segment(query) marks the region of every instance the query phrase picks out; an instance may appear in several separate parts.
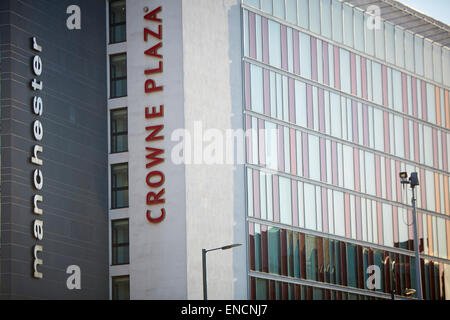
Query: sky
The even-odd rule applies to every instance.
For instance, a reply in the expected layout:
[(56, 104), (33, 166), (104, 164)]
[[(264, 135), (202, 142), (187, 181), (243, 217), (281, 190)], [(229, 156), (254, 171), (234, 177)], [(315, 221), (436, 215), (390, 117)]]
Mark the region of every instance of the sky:
[(419, 11), (433, 18), (441, 21), (449, 25), (450, 25), (450, 0), (397, 0), (400, 2)]

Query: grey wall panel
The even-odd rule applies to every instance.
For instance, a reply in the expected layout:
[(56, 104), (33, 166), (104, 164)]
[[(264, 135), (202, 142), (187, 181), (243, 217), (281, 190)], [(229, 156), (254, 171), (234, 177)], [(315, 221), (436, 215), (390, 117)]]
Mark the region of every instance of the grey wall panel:
[[(1, 121), (1, 189), (0, 248), (0, 299), (108, 299), (108, 220), (107, 215), (108, 197), (106, 80), (106, 35), (105, 4), (104, 0), (20, 0), (9, 0), (0, 2), (0, 23)], [(44, 50), (38, 55), (42, 58), (43, 74), (37, 79), (43, 81), (43, 91), (35, 92), (31, 89), (30, 82), (34, 76), (32, 69), (32, 59), (35, 53), (31, 48), (31, 39), (34, 35)], [(44, 200), (40, 206), (44, 211), (44, 239), (38, 242), (32, 235), (32, 224), (36, 216), (32, 214), (32, 198), (35, 193), (43, 194)], [(32, 122), (39, 118), (45, 130), (41, 144), (45, 150), (39, 156), (44, 162), (43, 166), (39, 167), (29, 163), (35, 143), (32, 134)], [(66, 8), (73, 3), (81, 8), (81, 30), (68, 30), (66, 26)], [(81, 270), (81, 290), (69, 290), (66, 285), (67, 276), (66, 269), (69, 265), (78, 265)], [(43, 265), (39, 268), (44, 275), (43, 279), (32, 278), (33, 247), (36, 242), (43, 246)], [(41, 169), (44, 176), (44, 186), (41, 192), (36, 192), (32, 186), (32, 175), (35, 168)], [(32, 99), (33, 95), (40, 95), (44, 104), (43, 116), (37, 117), (32, 112)]]

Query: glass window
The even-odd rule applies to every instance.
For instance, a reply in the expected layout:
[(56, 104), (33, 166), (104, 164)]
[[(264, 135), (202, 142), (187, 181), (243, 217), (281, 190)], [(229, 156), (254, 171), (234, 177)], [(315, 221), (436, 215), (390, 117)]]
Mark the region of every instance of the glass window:
[(366, 187), (367, 193), (374, 196), (376, 195), (376, 191), (375, 170), (375, 165), (374, 154), (369, 152), (364, 152), (365, 158), (365, 173)]
[(393, 235), (393, 223), (392, 206), (387, 204), (383, 204), (382, 208), (383, 214), (383, 229), (384, 245), (392, 247), (394, 246)]
[(318, 255), (316, 243), (317, 241), (315, 237), (310, 235), (305, 235), (305, 245), (306, 271), (306, 275), (308, 280), (318, 280)]
[[(429, 83), (426, 84), (427, 105), (427, 113), (428, 121), (433, 123), (436, 124), (436, 103), (435, 86)], [(431, 140), (425, 140), (428, 141), (433, 141)]]
[(111, 234), (112, 238), (111, 242), (112, 250), (112, 265), (125, 264), (129, 263), (129, 219), (122, 219), (120, 220), (113, 220), (112, 223)]
[(297, 24), (297, 1), (295, 0), (286, 0), (286, 20), (293, 24)]
[(244, 0), (244, 4), (245, 3), (253, 7), (258, 8), (259, 8), (259, 0)]
[(375, 149), (379, 150), (380, 151), (384, 151), (384, 126), (383, 113), (381, 110), (374, 108), (374, 126), (375, 130), (374, 135)]
[(128, 132), (127, 111), (126, 107), (121, 109), (117, 109), (111, 110), (110, 116), (111, 118), (111, 126), (110, 130), (111, 134), (111, 153), (125, 152), (128, 151)]
[(433, 79), (433, 70), (434, 72), (433, 65), (433, 64), (432, 43), (428, 39), (424, 39), (424, 70), (425, 76), (429, 79)]
[(332, 27), (331, 26), (331, 4), (330, 0), (321, 0), (321, 29), (322, 35), (328, 38), (331, 38)]
[(128, 207), (128, 166), (127, 162), (122, 164), (117, 164), (111, 165), (111, 208), (114, 209), (119, 208)]
[(395, 129), (395, 155), (396, 155), (403, 158), (405, 154), (404, 137), (404, 131), (403, 118), (399, 116), (394, 115)]
[(112, 300), (130, 300), (130, 293), (129, 276), (121, 276), (117, 277), (112, 277)]
[(420, 75), (424, 75), (424, 68), (423, 53), (424, 49), (423, 44), (423, 38), (420, 37), (416, 35), (414, 38), (415, 38), (415, 42), (414, 46), (415, 52), (415, 72)]
[[(442, 49), (443, 53), (443, 70), (450, 70), (450, 50), (444, 48)], [(443, 81), (446, 86), (450, 86), (450, 72), (442, 72), (444, 73), (443, 76), (444, 77)]]
[(392, 76), (393, 78), (393, 105), (394, 109), (400, 112), (404, 111), (403, 110), (402, 89), (402, 80), (401, 73), (393, 68)]
[(299, 33), (300, 37), (300, 75), (306, 78), (311, 79), (311, 45), (310, 36), (301, 32)]
[(344, 199), (344, 195), (342, 192), (334, 191), (333, 194), (333, 202), (334, 206), (333, 207), (335, 219), (334, 223), (335, 227), (335, 234), (341, 236), (345, 236), (345, 212)]
[(263, 102), (263, 72), (261, 67), (256, 66), (252, 64), (250, 65), (251, 85), (251, 106), (252, 110), (260, 113), (264, 113)]
[(373, 97), (373, 101), (374, 101), (379, 104), (383, 104), (382, 80), (382, 69), (381, 64), (380, 64), (376, 62), (372, 62), (372, 75)]
[(110, 39), (109, 40), (111, 44), (121, 42), (126, 40), (126, 5), (125, 0), (110, 0), (109, 7), (109, 35)]
[(410, 71), (414, 72), (414, 55), (413, 38), (413, 34), (409, 32), (404, 32), (405, 38), (405, 59), (406, 69)]
[(307, 229), (316, 230), (316, 193), (315, 188), (312, 184), (304, 183), (304, 199), (307, 199), (307, 201), (304, 201), (305, 217), (305, 226)]
[(273, 227), (268, 227), (268, 247), (269, 255), (268, 253), (269, 267), (269, 273), (281, 274), (281, 267), (280, 262), (281, 258), (280, 247), (280, 229)]
[(385, 22), (386, 38), (386, 60), (391, 63), (395, 65), (395, 30), (393, 25), (389, 23)]
[(433, 45), (433, 55), (434, 75), (434, 80), (438, 82), (442, 82), (442, 57), (441, 46), (434, 44)]
[(270, 14), (272, 14), (272, 0), (261, 0), (261, 10)]
[(316, 1), (309, 1), (310, 23), (310, 30), (316, 34), (320, 34), (320, 1), (314, 0)]
[(376, 56), (380, 59), (385, 59), (385, 38), (384, 23), (380, 20), (379, 28), (375, 28), (375, 42)]
[(268, 21), (269, 31), (269, 63), (274, 66), (281, 68), (281, 45), (280, 24), (271, 20)]
[(295, 80), (295, 107), (296, 123), (301, 126), (303, 127), (307, 127), (307, 120), (306, 89), (306, 85), (302, 82)]
[(309, 4), (308, 0), (298, 0), (298, 8), (297, 8), (299, 24), (301, 28), (308, 29), (309, 27)]
[(316, 180), (320, 181), (321, 164), (320, 153), (319, 141), (319, 137), (318, 137), (314, 135), (308, 135), (308, 144), (309, 164), (310, 178)]
[(277, 141), (278, 143), (277, 134), (277, 125), (271, 122), (265, 121), (265, 140), (266, 160), (266, 164), (268, 168), (276, 170), (278, 169), (278, 150)]
[(127, 95), (127, 71), (126, 52), (121, 54), (113, 55), (110, 56), (110, 97), (115, 98), (125, 96)]
[(342, 4), (338, 1), (334, 0), (332, 4), (332, 18), (333, 28), (332, 26), (333, 32), (333, 40), (337, 41), (338, 42), (342, 42), (343, 23), (342, 20)]
[(347, 189), (354, 189), (354, 175), (353, 154), (353, 148), (346, 145), (343, 145), (343, 154), (344, 176), (344, 187)]
[(280, 222), (284, 224), (288, 224), (291, 225), (292, 223), (292, 215), (291, 202), (292, 204), (291, 195), (291, 183), (290, 179), (282, 177), (279, 178), (280, 192)]
[(374, 55), (374, 37), (375, 39), (374, 31), (372, 27), (367, 27), (371, 24), (370, 23), (373, 18), (372, 16), (368, 14), (364, 14), (364, 18), (365, 26), (364, 28), (365, 32), (365, 44), (366, 53), (370, 55)]
[(285, 17), (285, 2), (284, 0), (282, 1), (273, 1), (273, 15), (279, 18), (284, 19)]
[(350, 61), (350, 55), (348, 51), (343, 49), (340, 49), (340, 67), (341, 85), (341, 89), (342, 91), (347, 93), (351, 93), (351, 82)]
[(336, 137), (341, 138), (342, 131), (341, 118), (341, 109), (340, 96), (332, 92), (330, 94), (331, 112), (332, 116), (333, 114), (333, 118), (331, 122), (331, 135)]
[(348, 46), (353, 47), (353, 8), (347, 5), (343, 5), (344, 10), (343, 11), (343, 18), (344, 34), (343, 32), (344, 40), (344, 44)]
[(362, 11), (355, 9), (354, 12), (354, 18), (355, 28), (354, 26), (355, 34), (355, 48), (360, 51), (364, 53), (364, 26), (365, 28), (364, 21), (364, 16)]
[(404, 40), (404, 34), (402, 30), (396, 27), (395, 30), (395, 44), (396, 60), (396, 64), (400, 67), (404, 67)]

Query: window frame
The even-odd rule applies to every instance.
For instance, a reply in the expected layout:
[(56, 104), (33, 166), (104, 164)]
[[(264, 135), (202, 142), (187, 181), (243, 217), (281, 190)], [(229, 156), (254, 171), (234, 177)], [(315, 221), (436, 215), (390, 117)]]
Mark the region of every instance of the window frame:
[[(118, 206), (117, 203), (117, 197), (114, 196), (116, 191), (122, 191), (129, 190), (129, 185), (128, 181), (129, 175), (129, 170), (128, 162), (112, 164), (110, 164), (110, 173), (111, 177), (110, 181), (111, 183), (110, 187), (111, 197), (110, 209), (116, 209), (127, 208), (129, 207), (129, 203), (125, 206)], [(113, 173), (114, 167), (120, 166), (122, 165), (126, 165), (127, 167), (127, 185), (125, 186), (118, 187), (113, 185), (114, 183), (113, 177)], [(129, 200), (128, 198), (127, 203)]]
[[(129, 264), (129, 251), (128, 253), (127, 262), (121, 263), (116, 263), (113, 261), (115, 261), (114, 257), (115, 257), (114, 253), (114, 249), (116, 249), (122, 247), (128, 247), (129, 249), (129, 221), (128, 217), (123, 219), (117, 219), (111, 220), (111, 264), (112, 266), (123, 265)], [(115, 236), (114, 229), (114, 224), (116, 223), (125, 222), (123, 221), (127, 221), (128, 231), (128, 242), (118, 243), (114, 241)]]
[[(123, 1), (121, 0), (110, 0), (108, 9), (109, 19), (108, 23), (109, 29), (108, 28), (109, 34), (108, 33), (109, 40), (109, 44), (113, 44), (125, 42), (127, 41), (126, 32), (126, 1), (124, 1), (125, 7), (125, 21), (121, 22), (117, 22), (113, 23), (112, 20), (112, 6), (111, 6), (114, 2)], [(125, 25), (125, 39), (120, 41), (113, 41), (111, 35), (113, 34), (112, 31), (114, 28)]]
[[(128, 110), (127, 106), (122, 108), (118, 108), (112, 109), (110, 111), (110, 153), (112, 154), (119, 153), (128, 152)], [(113, 113), (115, 112), (124, 111), (122, 110), (126, 110), (126, 122), (127, 124), (126, 131), (121, 131), (113, 132)], [(117, 151), (117, 139), (117, 138), (121, 136), (126, 136), (127, 141), (127, 145), (125, 150)], [(113, 142), (114, 138), (116, 140), (115, 144), (116, 148), (114, 151), (113, 148)]]
[[(113, 54), (109, 55), (109, 78), (110, 90), (109, 95), (110, 99), (119, 98), (127, 96), (127, 53), (125, 52), (120, 52), (122, 53)], [(121, 56), (119, 55), (124, 55), (125, 57), (125, 67), (126, 73), (125, 71), (125, 76), (113, 77), (112, 68), (113, 68), (112, 59), (117, 56)], [(124, 94), (122, 95), (117, 95), (116, 90), (114, 90), (114, 95), (113, 92), (113, 88), (114, 88), (113, 83), (114, 83), (121, 80), (125, 80), (125, 85), (126, 89)]]

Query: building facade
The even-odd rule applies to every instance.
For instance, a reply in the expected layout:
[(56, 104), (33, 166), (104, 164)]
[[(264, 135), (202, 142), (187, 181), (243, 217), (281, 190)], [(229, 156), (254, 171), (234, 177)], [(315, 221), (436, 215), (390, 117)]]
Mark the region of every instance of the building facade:
[[(0, 229), (0, 299), (108, 299), (108, 259), (107, 176), (106, 74), (104, 59), (106, 49), (104, 4), (97, 1), (77, 1), (83, 11), (83, 22), (90, 27), (72, 31), (66, 27), (67, 8), (74, 3), (70, 1), (0, 1), (1, 147), (1, 206)], [(81, 271), (81, 290), (68, 290), (67, 280), (74, 272), (76, 265)]]
[[(0, 299), (202, 299), (202, 250), (237, 244), (242, 246), (207, 253), (208, 299), (292, 299), (305, 300), (390, 299), (394, 289), (397, 299), (412, 299), (406, 294), (416, 287), (416, 277), (410, 188), (400, 185), (399, 172), (417, 172), (420, 184), (416, 189), (422, 291), (425, 299), (450, 299), (450, 205), (449, 201), (450, 133), (450, 27), (392, 0), (191, 0), (187, 1), (125, 0), (23, 1), (0, 2), (1, 142)], [(72, 279), (78, 269), (81, 279), (81, 287)]]
[[(449, 174), (450, 159), (448, 155), (450, 116), (448, 95), (450, 60), (448, 45), (450, 27), (417, 13), (395, 1), (249, 0), (243, 2), (243, 48), (246, 128), (251, 128), (253, 135), (247, 140), (247, 210), (249, 234), (249, 255), (250, 299), (367, 299), (388, 298), (393, 289), (401, 297), (410, 288), (416, 289), (411, 202), (411, 191), (400, 185), (399, 172), (418, 172), (420, 183), (417, 193), (418, 233), (420, 246), (423, 295), (426, 299), (448, 299), (450, 265)], [(375, 265), (380, 269), (380, 283), (371, 291), (368, 267)]]

